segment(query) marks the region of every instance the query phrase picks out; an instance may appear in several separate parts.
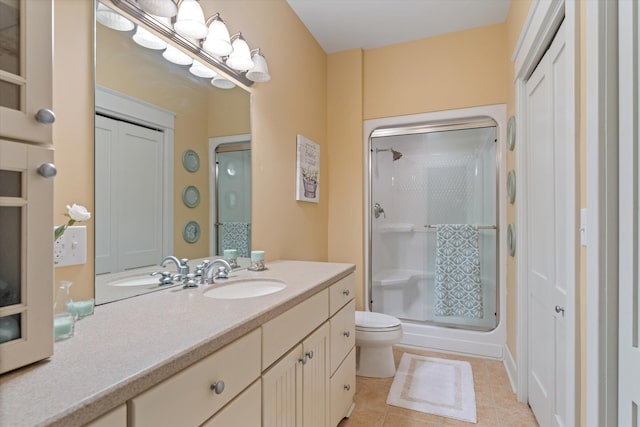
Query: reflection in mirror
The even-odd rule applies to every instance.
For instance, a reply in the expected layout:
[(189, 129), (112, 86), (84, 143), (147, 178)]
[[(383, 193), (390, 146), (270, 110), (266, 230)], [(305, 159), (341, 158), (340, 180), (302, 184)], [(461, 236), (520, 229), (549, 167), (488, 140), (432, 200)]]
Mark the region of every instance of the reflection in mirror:
[[(222, 89), (212, 86), (209, 79), (197, 77), (188, 72), (189, 67), (171, 63), (162, 58), (162, 51), (146, 49), (131, 41), (135, 30), (119, 32), (96, 23), (96, 50), (95, 209), (96, 231), (95, 239), (96, 303), (103, 303), (160, 289), (159, 283), (166, 278), (161, 275), (149, 276), (154, 271), (177, 273), (177, 266), (170, 263), (160, 268), (161, 259), (169, 255), (188, 259), (193, 273), (199, 260), (220, 254), (231, 245), (245, 244), (239, 255), (250, 252), (250, 94), (241, 88)], [(216, 184), (215, 150), (234, 145), (235, 141), (243, 143), (244, 151), (228, 151), (243, 158), (234, 163), (237, 175), (224, 175), (232, 182), (225, 184)], [(236, 224), (246, 235), (233, 234), (235, 240), (223, 239), (224, 232), (215, 229), (225, 222)], [(216, 206), (226, 206), (232, 193), (238, 208), (222, 221), (217, 218)], [(230, 185), (225, 201), (216, 201), (219, 185)], [(212, 144), (215, 139), (224, 143)]]

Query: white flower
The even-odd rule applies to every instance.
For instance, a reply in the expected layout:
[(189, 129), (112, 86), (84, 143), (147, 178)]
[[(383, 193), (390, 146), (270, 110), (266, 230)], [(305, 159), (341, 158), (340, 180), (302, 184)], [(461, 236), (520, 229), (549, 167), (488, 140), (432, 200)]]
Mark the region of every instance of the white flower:
[(74, 203), (72, 206), (67, 205), (67, 216), (76, 221), (85, 221), (91, 218), (91, 214), (83, 205), (78, 205)]

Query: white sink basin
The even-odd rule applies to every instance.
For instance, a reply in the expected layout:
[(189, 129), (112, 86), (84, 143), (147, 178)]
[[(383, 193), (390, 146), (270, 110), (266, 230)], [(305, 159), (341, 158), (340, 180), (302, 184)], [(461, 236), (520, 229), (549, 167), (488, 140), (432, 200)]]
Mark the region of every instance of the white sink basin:
[(109, 286), (124, 287), (155, 286), (159, 286), (159, 281), (158, 276), (152, 276), (139, 276), (127, 278), (120, 279), (116, 281), (110, 282), (108, 284)]
[(231, 282), (221, 284), (217, 284), (211, 289), (207, 291), (203, 294), (207, 297), (219, 299), (238, 299), (262, 296), (271, 294), (285, 289), (287, 285), (282, 281), (275, 279), (259, 279), (250, 279), (238, 280)]

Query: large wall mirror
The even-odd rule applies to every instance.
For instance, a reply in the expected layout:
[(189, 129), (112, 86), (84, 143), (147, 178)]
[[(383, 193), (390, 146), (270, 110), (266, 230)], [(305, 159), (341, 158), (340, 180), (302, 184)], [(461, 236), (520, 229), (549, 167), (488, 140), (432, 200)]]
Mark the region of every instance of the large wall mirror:
[(241, 87), (223, 89), (212, 86), (210, 78), (202, 78), (191, 74), (188, 66), (174, 64), (163, 58), (161, 49), (154, 50), (141, 47), (131, 39), (135, 31), (116, 31), (96, 23), (95, 195), (95, 296), (99, 304), (161, 289), (158, 276), (150, 276), (151, 272), (161, 270), (176, 272), (176, 265), (158, 266), (162, 259), (168, 255), (195, 260), (212, 257), (226, 249), (236, 249), (240, 257), (248, 255), (250, 250), (251, 215), (250, 94)]

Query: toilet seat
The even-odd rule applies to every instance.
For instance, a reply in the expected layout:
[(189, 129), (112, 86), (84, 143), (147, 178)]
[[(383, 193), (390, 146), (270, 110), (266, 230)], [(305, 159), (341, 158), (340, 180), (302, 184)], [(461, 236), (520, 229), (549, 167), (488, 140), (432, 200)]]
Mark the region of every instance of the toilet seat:
[(356, 330), (367, 331), (391, 331), (399, 329), (401, 326), (401, 321), (395, 317), (381, 313), (360, 311), (356, 311), (355, 316), (355, 320)]

